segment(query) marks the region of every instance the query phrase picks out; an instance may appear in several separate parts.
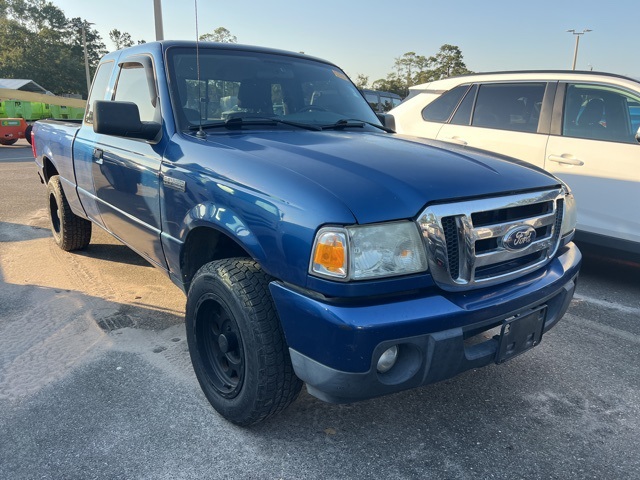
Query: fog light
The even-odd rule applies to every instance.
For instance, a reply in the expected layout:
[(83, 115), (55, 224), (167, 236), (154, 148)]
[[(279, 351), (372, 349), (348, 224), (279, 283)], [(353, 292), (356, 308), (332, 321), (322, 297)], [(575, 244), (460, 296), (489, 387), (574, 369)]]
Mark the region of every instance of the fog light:
[(398, 354), (398, 346), (394, 345), (385, 351), (380, 357), (377, 364), (377, 371), (380, 373), (385, 373), (389, 371), (395, 364), (397, 360)]

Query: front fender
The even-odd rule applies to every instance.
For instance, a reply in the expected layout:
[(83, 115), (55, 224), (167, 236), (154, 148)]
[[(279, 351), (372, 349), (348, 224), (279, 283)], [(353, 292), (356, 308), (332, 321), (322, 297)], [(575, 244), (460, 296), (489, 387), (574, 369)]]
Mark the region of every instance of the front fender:
[(185, 245), (191, 233), (195, 230), (204, 227), (214, 230), (230, 238), (246, 251), (252, 258), (262, 265), (266, 263), (266, 255), (257, 237), (247, 224), (241, 220), (240, 215), (227, 206), (220, 206), (212, 202), (205, 202), (193, 206), (185, 215), (177, 238), (169, 235), (165, 230), (162, 234), (162, 241), (170, 274), (175, 283), (181, 284), (183, 280), (182, 270), (183, 266), (182, 262)]
[(239, 215), (227, 206), (219, 206), (212, 202), (197, 204), (189, 211), (184, 220), (183, 236), (181, 240), (184, 242), (192, 230), (199, 227), (206, 227), (213, 228), (223, 233), (234, 240), (248, 252), (250, 256), (260, 263), (263, 264), (266, 259), (266, 255), (256, 236), (245, 222), (243, 222)]

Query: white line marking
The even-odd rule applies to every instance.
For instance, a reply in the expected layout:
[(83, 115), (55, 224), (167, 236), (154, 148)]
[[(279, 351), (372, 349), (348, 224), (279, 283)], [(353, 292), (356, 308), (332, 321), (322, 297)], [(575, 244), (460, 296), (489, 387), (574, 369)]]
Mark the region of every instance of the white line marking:
[(584, 326), (600, 332), (632, 343), (640, 344), (640, 336), (633, 333), (606, 325), (570, 314), (569, 314), (564, 317), (563, 321), (567, 321), (578, 326)]
[(617, 310), (626, 313), (640, 316), (640, 308), (632, 307), (591, 297), (586, 296), (579, 294), (574, 294), (574, 300), (581, 301), (607, 308)]

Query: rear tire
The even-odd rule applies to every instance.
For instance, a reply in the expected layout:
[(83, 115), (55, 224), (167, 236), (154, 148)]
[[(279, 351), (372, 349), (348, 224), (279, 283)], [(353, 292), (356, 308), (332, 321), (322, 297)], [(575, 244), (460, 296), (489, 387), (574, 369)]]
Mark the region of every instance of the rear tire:
[(246, 426), (259, 422), (281, 411), (294, 401), (303, 384), (295, 375), (282, 329), (268, 286), (271, 279), (252, 259), (234, 258), (210, 262), (203, 266), (194, 277), (187, 297), (186, 318), (187, 340), (194, 370), (204, 393), (211, 404), (223, 417), (235, 424)]
[(17, 139), (2, 139), (1, 141), (0, 139), (0, 144), (5, 146), (9, 146), (14, 144), (19, 140)]
[(54, 175), (50, 179), (47, 186), (48, 200), (48, 210), (51, 229), (55, 243), (63, 250), (68, 251), (83, 249), (90, 243), (92, 227), (91, 222), (74, 214), (71, 209), (65, 195), (58, 175)]

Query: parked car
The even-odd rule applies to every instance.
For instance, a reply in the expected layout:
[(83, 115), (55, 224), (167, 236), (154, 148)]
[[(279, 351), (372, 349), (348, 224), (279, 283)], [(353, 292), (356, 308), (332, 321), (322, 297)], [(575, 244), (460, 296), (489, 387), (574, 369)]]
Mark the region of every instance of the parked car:
[(367, 89), (362, 89), (361, 91), (366, 100), (375, 112), (379, 113), (383, 113), (387, 112), (401, 103), (402, 99), (398, 94), (382, 91)]
[(442, 140), (460, 145), (479, 148), (514, 157), (546, 169), (566, 182), (574, 192), (578, 206), (577, 240), (636, 254), (640, 252), (640, 81), (613, 74), (590, 72), (556, 71), (535, 72), (531, 71), (477, 74), (446, 79), (412, 87), (406, 100), (390, 112), (395, 118), (396, 130), (400, 133)]

